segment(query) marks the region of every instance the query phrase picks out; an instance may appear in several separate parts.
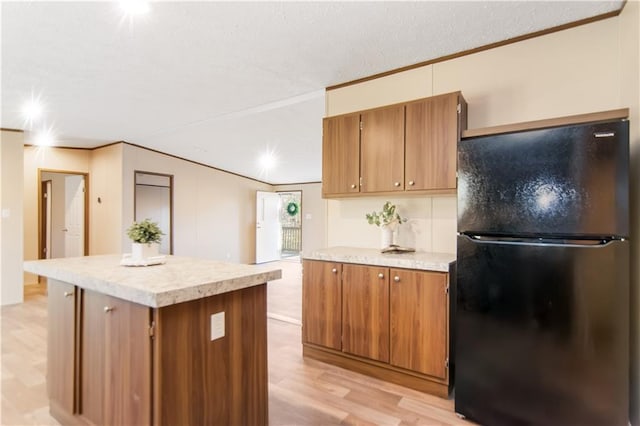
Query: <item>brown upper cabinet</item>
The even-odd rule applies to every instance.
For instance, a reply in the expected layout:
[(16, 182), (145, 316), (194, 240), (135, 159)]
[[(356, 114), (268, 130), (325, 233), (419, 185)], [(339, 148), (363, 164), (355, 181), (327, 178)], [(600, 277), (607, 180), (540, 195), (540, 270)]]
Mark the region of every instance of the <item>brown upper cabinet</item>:
[(327, 198), (353, 196), (360, 194), (388, 194), (406, 191), (420, 193), (455, 193), (456, 185), (457, 146), (461, 133), (467, 127), (467, 104), (460, 91), (408, 102), (339, 116), (325, 118), (323, 122), (323, 196)]
[(404, 187), (404, 141), (405, 111), (404, 104), (390, 107), (372, 110), (361, 113), (360, 153), (361, 193), (402, 191)]
[(323, 119), (323, 164), (322, 168), (323, 178), (322, 186), (323, 194), (335, 194), (346, 195), (360, 192), (359, 176), (360, 126), (360, 113), (327, 118)]

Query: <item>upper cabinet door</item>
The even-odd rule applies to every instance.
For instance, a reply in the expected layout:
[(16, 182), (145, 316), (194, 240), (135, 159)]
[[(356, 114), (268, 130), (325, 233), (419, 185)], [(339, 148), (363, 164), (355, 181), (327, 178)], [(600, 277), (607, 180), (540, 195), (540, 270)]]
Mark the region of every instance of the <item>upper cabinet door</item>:
[(361, 168), (362, 184), (361, 192), (379, 192), (404, 191), (404, 105), (389, 107), (369, 111), (361, 113)]
[(463, 101), (458, 93), (451, 93), (406, 104), (406, 145), (405, 149), (406, 189), (410, 191), (415, 190), (443, 190), (456, 188), (456, 153), (460, 132), (458, 107)]
[(360, 169), (359, 162), (360, 138), (360, 114), (350, 114), (346, 115), (326, 118), (323, 121), (323, 154), (322, 177), (322, 191), (324, 196), (358, 193), (360, 189), (359, 184)]

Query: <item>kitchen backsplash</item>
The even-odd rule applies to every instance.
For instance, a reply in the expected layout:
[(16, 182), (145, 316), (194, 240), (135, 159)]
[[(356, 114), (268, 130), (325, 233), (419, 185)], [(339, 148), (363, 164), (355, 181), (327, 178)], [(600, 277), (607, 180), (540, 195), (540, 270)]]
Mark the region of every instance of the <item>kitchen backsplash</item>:
[(407, 223), (402, 224), (397, 232), (396, 243), (402, 246), (414, 247), (418, 250), (432, 252), (455, 253), (456, 249), (456, 228), (457, 224), (456, 201), (455, 195), (447, 196), (419, 197), (414, 196), (404, 197), (375, 197), (328, 200), (327, 206), (328, 212), (328, 246), (346, 246), (370, 248), (379, 248), (381, 241), (381, 231), (377, 226), (368, 224), (364, 215), (373, 211), (380, 211), (385, 201), (390, 201), (396, 205), (401, 216), (408, 219)]

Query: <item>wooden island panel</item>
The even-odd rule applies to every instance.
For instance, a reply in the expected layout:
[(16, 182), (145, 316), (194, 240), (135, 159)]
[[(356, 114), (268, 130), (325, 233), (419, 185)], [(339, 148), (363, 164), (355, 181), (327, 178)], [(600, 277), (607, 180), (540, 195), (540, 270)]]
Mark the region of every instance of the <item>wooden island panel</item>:
[[(155, 312), (156, 327), (154, 349), (156, 363), (154, 368), (155, 396), (154, 425), (201, 425), (208, 424), (231, 425), (266, 425), (268, 421), (268, 395), (266, 308), (266, 284), (245, 289), (161, 308)], [(225, 311), (225, 337), (210, 341), (210, 315)]]

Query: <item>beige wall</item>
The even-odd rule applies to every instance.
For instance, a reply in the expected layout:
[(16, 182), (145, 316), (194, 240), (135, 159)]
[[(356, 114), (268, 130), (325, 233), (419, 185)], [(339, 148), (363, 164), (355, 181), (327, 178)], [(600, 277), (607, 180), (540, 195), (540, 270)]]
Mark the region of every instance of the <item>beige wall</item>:
[(123, 204), (122, 195), (123, 173), (123, 144), (120, 143), (97, 149), (91, 151), (90, 163), (91, 173), (89, 177), (89, 216), (90, 230), (89, 234), (90, 254), (94, 255), (107, 254), (117, 254), (122, 253), (123, 226), (122, 215)]
[[(330, 116), (416, 98), (461, 90), (468, 103), (469, 128), (475, 128), (618, 108), (620, 104), (619, 88), (620, 84), (619, 18), (613, 18), (544, 36), (365, 82), (355, 85), (328, 91), (326, 95), (326, 115)], [(416, 248), (435, 251), (455, 252), (456, 222), (456, 202), (450, 197), (415, 197), (409, 198), (391, 198), (412, 221), (408, 226), (401, 226), (401, 243), (415, 244)], [(331, 200), (328, 204), (328, 246), (343, 245), (374, 247), (379, 245), (379, 232), (371, 228), (364, 220), (365, 213), (374, 209), (379, 210), (388, 197), (377, 198), (369, 197), (365, 199), (347, 199)]]
[[(85, 150), (30, 146), (24, 148), (24, 231), (24, 260), (33, 260), (38, 258), (38, 197), (39, 191), (38, 170), (43, 169), (58, 171), (67, 171), (89, 173), (89, 163), (90, 151)], [(32, 284), (37, 282), (37, 275), (24, 273), (24, 284)]]
[(302, 191), (301, 213), (302, 215), (302, 253), (304, 254), (327, 246), (327, 231), (326, 227), (327, 207), (327, 201), (321, 198), (321, 183), (309, 183), (311, 184), (287, 185), (281, 185), (273, 187), (275, 191)]
[(634, 425), (640, 425), (640, 280), (640, 131), (640, 3), (636, 1), (628, 1), (620, 17), (620, 33), (619, 38), (620, 48), (619, 67), (621, 72), (619, 92), (620, 100), (620, 106), (628, 106), (630, 110), (631, 173), (631, 291), (631, 328), (630, 332), (631, 340), (631, 351), (630, 355), (631, 363), (631, 420)]
[(0, 217), (0, 305), (7, 305), (23, 302), (23, 271), (22, 267), (24, 242), (22, 230), (23, 226), (23, 164), (22, 160), (23, 152), (23, 140), (24, 136), (23, 132), (1, 131), (0, 136), (0, 209), (2, 213)]
[(436, 252), (455, 253), (456, 215), (456, 196), (425, 197), (406, 196), (404, 197), (374, 197), (334, 200), (328, 200), (328, 238), (329, 246), (343, 246), (379, 248), (381, 241), (381, 230), (377, 226), (368, 224), (365, 218), (365, 214), (375, 211), (381, 211), (384, 203), (389, 200), (396, 205), (401, 216), (409, 220), (398, 228), (396, 239), (396, 243), (402, 246), (414, 247), (419, 250)]
[(123, 230), (133, 221), (134, 179), (134, 171), (141, 171), (161, 173), (174, 175), (174, 193), (173, 207), (174, 229), (174, 255), (192, 256), (246, 263), (255, 263), (256, 190), (273, 191), (272, 186), (161, 154), (130, 145), (125, 143), (124, 148), (123, 181), (123, 204), (122, 211), (123, 225), (120, 229), (122, 250), (128, 250), (130, 243)]

